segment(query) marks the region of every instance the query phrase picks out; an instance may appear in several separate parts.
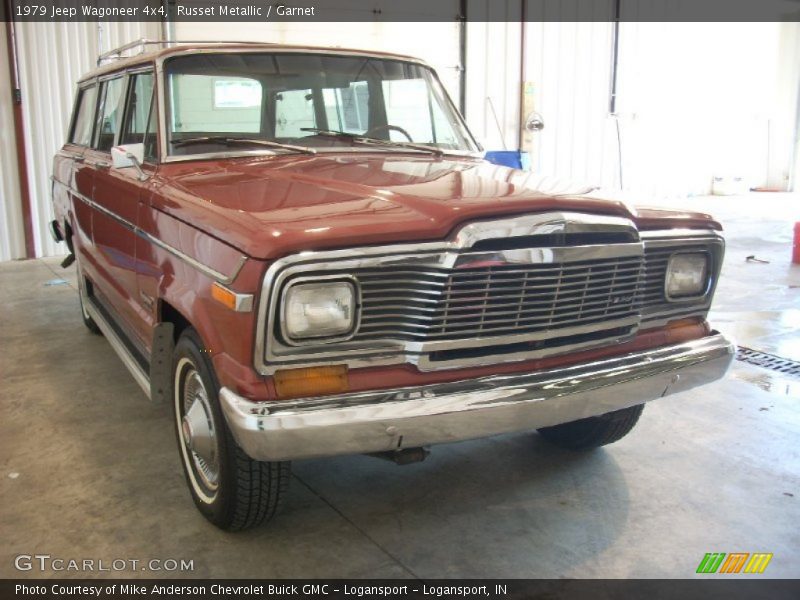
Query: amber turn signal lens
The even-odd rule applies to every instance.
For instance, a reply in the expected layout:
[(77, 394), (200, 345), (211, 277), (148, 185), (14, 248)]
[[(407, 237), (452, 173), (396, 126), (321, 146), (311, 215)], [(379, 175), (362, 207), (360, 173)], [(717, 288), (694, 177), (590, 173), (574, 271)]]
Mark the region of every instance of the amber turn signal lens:
[(216, 283), (214, 283), (211, 288), (211, 292), (212, 298), (228, 308), (232, 310), (236, 310), (236, 294), (224, 287)]
[(343, 365), (331, 366), (282, 370), (275, 371), (274, 379), (277, 395), (281, 398), (289, 398), (306, 397), (337, 393), (347, 391), (349, 387), (347, 372), (347, 367)]
[(665, 339), (665, 343), (675, 344), (696, 339), (709, 334), (711, 330), (707, 322), (702, 319), (695, 318), (693, 319), (683, 319), (670, 322), (664, 329)]

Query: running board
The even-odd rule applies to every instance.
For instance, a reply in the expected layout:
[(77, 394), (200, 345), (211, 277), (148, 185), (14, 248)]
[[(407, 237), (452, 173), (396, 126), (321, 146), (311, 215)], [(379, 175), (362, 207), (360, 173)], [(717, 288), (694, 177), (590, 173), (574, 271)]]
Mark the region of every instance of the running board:
[(99, 309), (96, 308), (95, 301), (91, 298), (86, 298), (85, 307), (88, 314), (97, 325), (113, 349), (147, 396), (150, 400), (150, 381), (148, 376), (128, 349), (116, 331), (106, 319)]

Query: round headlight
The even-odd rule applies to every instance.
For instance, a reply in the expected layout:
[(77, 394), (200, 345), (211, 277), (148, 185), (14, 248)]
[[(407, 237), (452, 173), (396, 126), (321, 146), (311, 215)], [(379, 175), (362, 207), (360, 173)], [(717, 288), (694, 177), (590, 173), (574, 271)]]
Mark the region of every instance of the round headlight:
[(355, 324), (355, 285), (348, 281), (316, 282), (300, 283), (290, 286), (285, 292), (282, 305), (282, 327), (284, 335), (289, 339), (300, 340), (311, 338), (341, 337), (351, 332)]
[(668, 300), (678, 300), (701, 296), (705, 294), (708, 284), (708, 255), (704, 253), (677, 253), (670, 258), (666, 272), (665, 285), (665, 292)]

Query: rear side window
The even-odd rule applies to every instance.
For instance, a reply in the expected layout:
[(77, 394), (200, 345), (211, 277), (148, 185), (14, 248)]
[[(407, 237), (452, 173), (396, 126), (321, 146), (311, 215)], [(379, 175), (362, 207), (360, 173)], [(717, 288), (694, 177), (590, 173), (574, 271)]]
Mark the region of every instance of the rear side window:
[(156, 137), (153, 125), (155, 117), (153, 113), (153, 73), (141, 73), (132, 76), (128, 97), (125, 120), (125, 124), (120, 140), (120, 144), (128, 144), (143, 143), (145, 147), (145, 158), (151, 159), (155, 158)]
[(82, 89), (79, 93), (77, 101), (77, 109), (69, 140), (71, 143), (84, 146), (90, 145), (97, 97), (97, 86), (93, 86)]
[(106, 81), (102, 86), (101, 99), (95, 146), (99, 151), (110, 151), (114, 143), (115, 137), (120, 125), (123, 106), (124, 79), (121, 77)]

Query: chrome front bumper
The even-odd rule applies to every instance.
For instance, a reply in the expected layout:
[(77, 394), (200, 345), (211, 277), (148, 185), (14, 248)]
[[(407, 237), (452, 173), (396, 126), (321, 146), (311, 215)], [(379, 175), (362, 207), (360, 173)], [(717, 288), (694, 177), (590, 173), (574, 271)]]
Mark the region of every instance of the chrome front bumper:
[(274, 461), (336, 455), (386, 451), (475, 438), (554, 425), (609, 412), (693, 388), (722, 378), (734, 358), (735, 346), (721, 334), (716, 333), (698, 340), (566, 367), (520, 374), (502, 375), (415, 387), (354, 393), (337, 396), (253, 403), (224, 387), (220, 393), (221, 404), (228, 424), (240, 446), (255, 460)]

